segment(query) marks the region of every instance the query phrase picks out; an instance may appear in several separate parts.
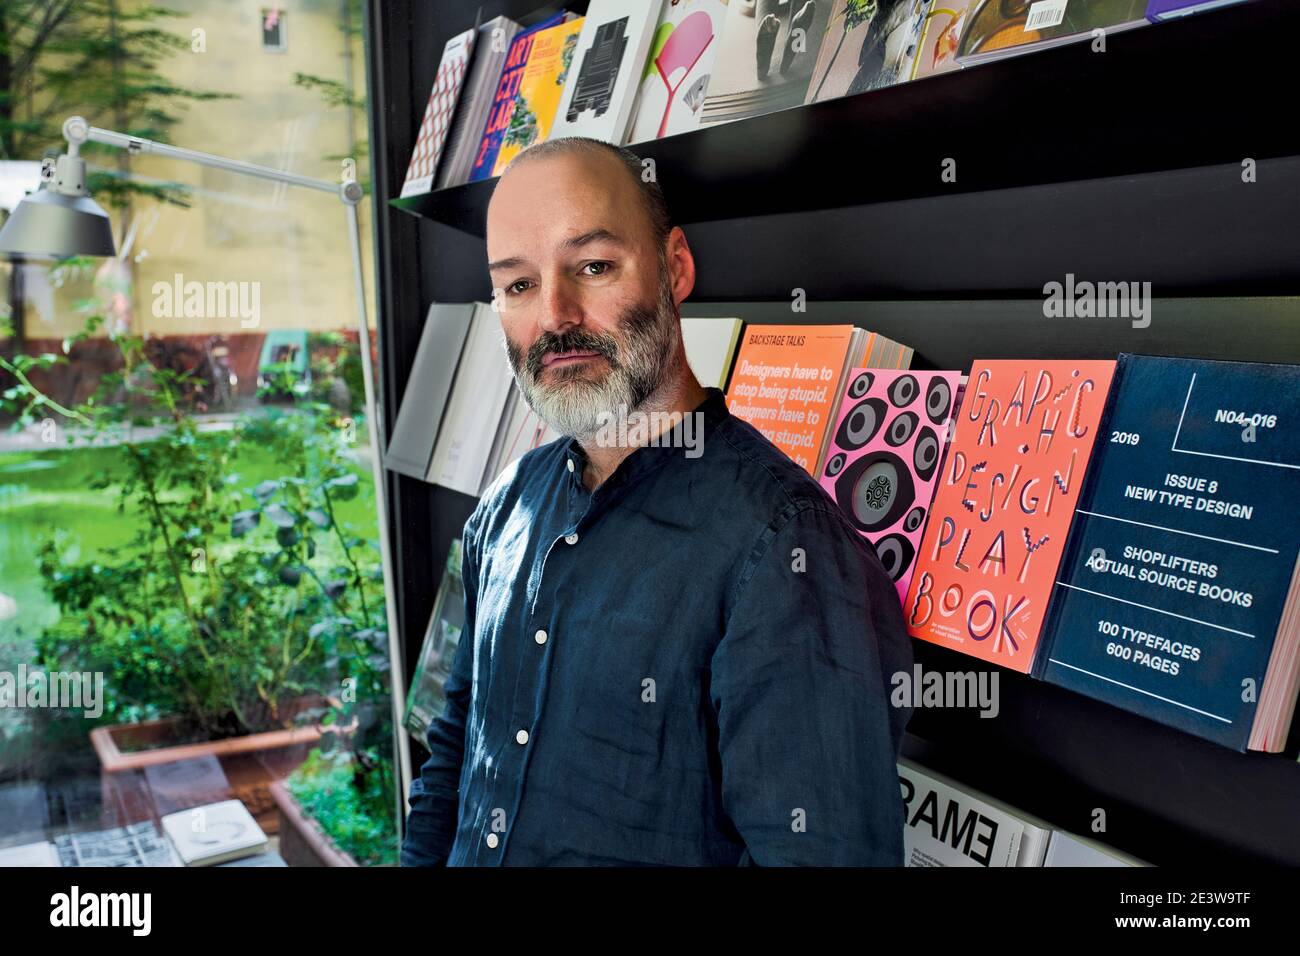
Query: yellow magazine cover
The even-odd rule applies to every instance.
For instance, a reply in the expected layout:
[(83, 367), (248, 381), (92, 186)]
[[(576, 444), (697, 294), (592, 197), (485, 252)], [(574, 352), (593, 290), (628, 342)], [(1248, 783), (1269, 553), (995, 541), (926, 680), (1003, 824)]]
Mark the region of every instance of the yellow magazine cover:
[(585, 18), (580, 17), (537, 33), (521, 78), (510, 121), (504, 133), (501, 147), (491, 175), (499, 176), (514, 157), (529, 147), (545, 140), (549, 134), (571, 69), (579, 35)]

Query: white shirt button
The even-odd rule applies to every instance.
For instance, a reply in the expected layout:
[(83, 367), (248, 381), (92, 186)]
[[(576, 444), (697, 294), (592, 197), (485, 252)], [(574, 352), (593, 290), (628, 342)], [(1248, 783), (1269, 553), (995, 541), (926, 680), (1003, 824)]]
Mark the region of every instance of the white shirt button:
[(578, 539), (578, 535), (576, 533), (572, 533), (565, 536), (565, 540), (569, 545), (573, 545), (577, 543)]
[(568, 471), (572, 473), (575, 469), (574, 463), (572, 459), (567, 459), (567, 465)]
[(539, 629), (534, 636), (535, 641), (540, 645), (545, 643), (548, 637), (547, 632), (543, 629)]
[(496, 833), (489, 833), (486, 837), (486, 842), (489, 848), (495, 848), (498, 846), (499, 840)]
[(526, 744), (529, 738), (528, 731), (521, 729), (516, 733), (516, 739), (519, 744)]

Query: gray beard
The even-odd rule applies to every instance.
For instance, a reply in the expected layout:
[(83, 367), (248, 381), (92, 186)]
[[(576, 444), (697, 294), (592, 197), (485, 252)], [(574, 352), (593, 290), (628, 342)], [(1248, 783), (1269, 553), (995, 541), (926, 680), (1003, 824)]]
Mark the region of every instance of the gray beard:
[[(654, 311), (638, 306), (624, 310), (619, 323), (621, 342), (609, 333), (572, 332), (556, 335), (545, 333), (536, 341), (525, 358), (507, 338), (506, 347), (520, 393), (539, 418), (560, 434), (589, 439), (612, 419), (637, 409), (659, 388), (667, 374), (680, 328), (665, 269), (660, 270), (659, 300)], [(553, 351), (594, 351), (604, 356), (612, 368), (599, 380), (589, 380), (582, 365), (550, 371), (552, 382), (542, 386), (538, 381), (543, 354)]]

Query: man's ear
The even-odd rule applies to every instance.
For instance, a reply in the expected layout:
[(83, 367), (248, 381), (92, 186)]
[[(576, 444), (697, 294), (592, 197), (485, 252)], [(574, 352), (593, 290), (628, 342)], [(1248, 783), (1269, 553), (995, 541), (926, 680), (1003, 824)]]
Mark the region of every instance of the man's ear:
[(674, 226), (668, 237), (667, 261), (671, 277), (674, 300), (678, 305), (690, 296), (695, 284), (695, 263), (684, 232), (680, 226)]

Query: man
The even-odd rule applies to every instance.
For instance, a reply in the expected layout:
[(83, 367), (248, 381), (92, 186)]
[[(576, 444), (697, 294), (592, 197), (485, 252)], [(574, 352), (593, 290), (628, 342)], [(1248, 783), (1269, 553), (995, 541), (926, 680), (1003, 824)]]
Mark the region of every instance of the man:
[(570, 138), (535, 145), (515, 159), (497, 185), (488, 210), (487, 252), (509, 360), (522, 393), (539, 416), (567, 437), (527, 453), (492, 485), (466, 524), (462, 543), (467, 622), (446, 685), (447, 707), (427, 732), (431, 756), (414, 783), (402, 865), (662, 865), (901, 864), (903, 824), (895, 761), (910, 708), (889, 706), (890, 677), (913, 664), (895, 589), (876, 557), (813, 479), (746, 422), (729, 414), (721, 390), (701, 387), (685, 360), (678, 307), (693, 289), (695, 265), (682, 229), (670, 226), (659, 185), (644, 180), (637, 156), (593, 139)]

